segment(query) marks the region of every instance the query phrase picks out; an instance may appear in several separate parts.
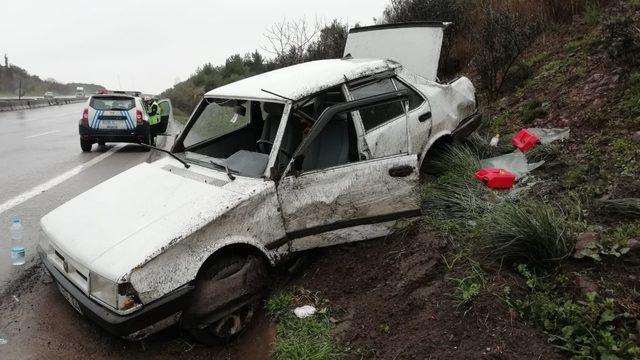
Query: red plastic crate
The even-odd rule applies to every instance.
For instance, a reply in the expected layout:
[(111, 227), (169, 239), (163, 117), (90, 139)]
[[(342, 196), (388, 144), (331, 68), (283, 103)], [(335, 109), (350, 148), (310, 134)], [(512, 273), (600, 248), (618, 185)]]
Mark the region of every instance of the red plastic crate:
[(514, 146), (524, 153), (530, 149), (536, 146), (540, 140), (539, 137), (534, 134), (530, 131), (526, 129), (523, 129), (512, 138), (512, 142)]
[(475, 173), (476, 178), (486, 184), (489, 188), (496, 189), (508, 189), (512, 188), (515, 182), (515, 175), (508, 171), (503, 169), (481, 169)]

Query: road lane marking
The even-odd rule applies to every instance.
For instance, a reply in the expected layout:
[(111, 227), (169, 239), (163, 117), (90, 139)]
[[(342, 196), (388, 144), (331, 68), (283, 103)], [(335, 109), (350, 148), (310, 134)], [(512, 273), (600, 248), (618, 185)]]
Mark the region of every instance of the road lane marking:
[(23, 138), (25, 139), (29, 139), (38, 137), (43, 136), (60, 132), (60, 130), (54, 130), (56, 131), (51, 131), (38, 134), (25, 137)]
[(72, 169), (64, 173), (19, 195), (1, 204), (0, 205), (0, 214), (11, 209), (52, 188), (79, 174), (90, 167), (104, 160), (125, 146), (121, 144), (115, 146), (108, 151), (96, 157), (91, 160)]

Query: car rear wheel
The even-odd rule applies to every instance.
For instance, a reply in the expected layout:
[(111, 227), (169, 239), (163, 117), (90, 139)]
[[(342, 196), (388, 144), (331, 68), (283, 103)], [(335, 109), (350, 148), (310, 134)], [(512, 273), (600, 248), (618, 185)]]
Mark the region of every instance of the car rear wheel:
[(83, 152), (90, 152), (92, 147), (92, 142), (85, 140), (80, 139), (80, 145)]
[(248, 326), (258, 310), (268, 284), (268, 270), (264, 260), (260, 257), (253, 255), (226, 254), (218, 257), (199, 274), (189, 301), (183, 312), (181, 327), (192, 335), (199, 342), (209, 345), (214, 345), (226, 342), (241, 334)]
[(103, 141), (99, 142), (98, 141), (98, 145), (101, 147), (103, 147), (107, 144)]

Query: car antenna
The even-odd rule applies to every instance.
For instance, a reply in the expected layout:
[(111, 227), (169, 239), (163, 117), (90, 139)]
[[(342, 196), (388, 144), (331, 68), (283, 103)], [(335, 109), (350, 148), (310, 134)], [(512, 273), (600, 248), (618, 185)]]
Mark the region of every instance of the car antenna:
[(274, 95), (289, 101), (294, 102), (294, 100), (284, 96), (278, 94), (264, 89), (261, 89), (261, 91), (262, 91), (269, 94)]
[(141, 143), (138, 144), (144, 147), (166, 153), (175, 159), (183, 164), (187, 169), (190, 168), (190, 164), (189, 164), (170, 151), (147, 144)]

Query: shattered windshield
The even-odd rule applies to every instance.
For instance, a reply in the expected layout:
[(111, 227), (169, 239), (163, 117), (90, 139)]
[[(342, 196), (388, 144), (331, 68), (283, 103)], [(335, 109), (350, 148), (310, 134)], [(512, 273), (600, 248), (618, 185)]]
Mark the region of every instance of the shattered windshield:
[(184, 139), (184, 147), (188, 148), (194, 145), (210, 139), (215, 139), (242, 128), (248, 125), (250, 121), (250, 112), (246, 107), (247, 101), (229, 100), (207, 99), (208, 103), (196, 118), (195, 122)]
[(182, 135), (182, 143), (178, 142), (179, 152), (186, 152), (186, 160), (198, 162), (198, 164), (222, 170), (232, 175), (236, 174), (251, 177), (262, 177), (265, 172), (283, 114), (284, 104), (250, 100), (205, 98), (197, 108)]

